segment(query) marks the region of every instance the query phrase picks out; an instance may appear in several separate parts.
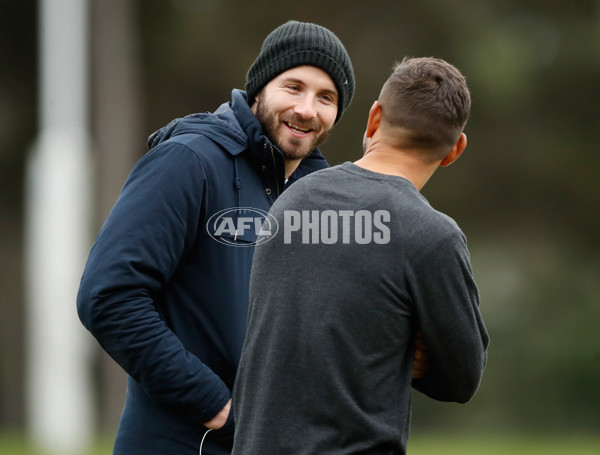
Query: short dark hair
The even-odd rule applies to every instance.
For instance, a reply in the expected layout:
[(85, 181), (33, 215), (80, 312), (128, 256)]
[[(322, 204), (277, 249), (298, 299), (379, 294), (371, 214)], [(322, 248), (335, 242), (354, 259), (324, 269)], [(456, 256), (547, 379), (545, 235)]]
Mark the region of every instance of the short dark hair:
[(398, 148), (432, 152), (431, 159), (441, 159), (457, 142), (469, 117), (471, 102), (470, 94), (464, 77), (457, 68), (443, 60), (431, 57), (405, 58), (394, 66), (393, 71), (381, 90), (379, 101), (382, 111), (382, 123), (394, 129), (398, 129), (396, 137)]

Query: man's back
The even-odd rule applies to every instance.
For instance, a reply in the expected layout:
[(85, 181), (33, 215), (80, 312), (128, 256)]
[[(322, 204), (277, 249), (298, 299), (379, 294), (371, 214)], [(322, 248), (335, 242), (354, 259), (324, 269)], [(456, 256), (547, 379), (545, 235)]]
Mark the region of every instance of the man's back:
[[(410, 423), (410, 393), (415, 336), (416, 330), (423, 330), (427, 344), (436, 347), (449, 341), (429, 336), (442, 322), (446, 306), (477, 307), (477, 290), (471, 277), (464, 237), (452, 219), (432, 209), (413, 184), (403, 178), (371, 172), (349, 163), (313, 174), (292, 186), (273, 207), (271, 213), (279, 222), (279, 233), (256, 249), (251, 281), (248, 329), (234, 396), (237, 431), (233, 454), (296, 454), (359, 453), (380, 454), (405, 453)], [(473, 352), (481, 350), (480, 320), (475, 316), (461, 333)], [(460, 285), (451, 289), (441, 285), (444, 301), (435, 296), (439, 279), (447, 273), (456, 274)], [(451, 264), (462, 263), (460, 270), (432, 269), (429, 262), (434, 254)], [(450, 401), (465, 391), (436, 391)], [(467, 375), (480, 377), (479, 363), (468, 369)]]

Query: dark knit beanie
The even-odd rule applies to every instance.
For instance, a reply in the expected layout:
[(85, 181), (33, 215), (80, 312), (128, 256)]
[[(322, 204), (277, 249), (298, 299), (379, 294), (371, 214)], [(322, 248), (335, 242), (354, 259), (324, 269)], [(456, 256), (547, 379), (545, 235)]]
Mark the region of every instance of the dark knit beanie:
[(245, 86), (249, 102), (252, 103), (255, 96), (267, 83), (282, 73), (297, 66), (308, 65), (317, 67), (328, 73), (337, 88), (339, 97), (336, 124), (350, 103), (353, 96), (355, 85), (353, 69), (348, 53), (341, 42), (334, 33), (323, 27), (312, 23), (306, 23), (295, 21), (289, 21), (271, 32), (264, 41), (259, 55), (248, 71)]

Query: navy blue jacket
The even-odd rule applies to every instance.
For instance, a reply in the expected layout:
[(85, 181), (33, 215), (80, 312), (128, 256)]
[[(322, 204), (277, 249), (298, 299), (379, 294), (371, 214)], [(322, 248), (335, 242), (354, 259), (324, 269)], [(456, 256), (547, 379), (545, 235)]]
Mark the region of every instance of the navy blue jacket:
[[(216, 213), (241, 206), (267, 211), (285, 187), (301, 176), (328, 166), (318, 149), (302, 162), (288, 182), (284, 183), (284, 157), (264, 134), (260, 124), (248, 106), (244, 92), (234, 89), (231, 103), (224, 103), (215, 113), (195, 114), (172, 122), (149, 138), (150, 151), (136, 164), (92, 248), (83, 275), (77, 299), (78, 317), (103, 348), (129, 375), (127, 397), (115, 445), (115, 454), (196, 454), (206, 429), (202, 424), (216, 415), (230, 398), (245, 333), (250, 269), (257, 232), (249, 228), (237, 235), (222, 229), (221, 238), (213, 238), (207, 227), (208, 220)], [(208, 433), (203, 449), (204, 454), (225, 454), (230, 452), (234, 423), (231, 417), (223, 429)]]

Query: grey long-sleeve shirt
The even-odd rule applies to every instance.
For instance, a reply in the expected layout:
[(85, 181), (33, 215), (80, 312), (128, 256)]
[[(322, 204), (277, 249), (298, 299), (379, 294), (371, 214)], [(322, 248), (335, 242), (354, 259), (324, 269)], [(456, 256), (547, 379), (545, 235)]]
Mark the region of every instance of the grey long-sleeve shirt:
[[(277, 233), (256, 248), (252, 272), (247, 333), (234, 393), (234, 409), (237, 425), (233, 455), (304, 454), (405, 454), (409, 432), (411, 386), (437, 400), (467, 402), (477, 390), (485, 366), (488, 336), (479, 311), (479, 295), (472, 275), (465, 237), (453, 220), (434, 209), (407, 179), (372, 172), (349, 163), (316, 173), (294, 184), (272, 207), (271, 214), (277, 221)], [(412, 381), (415, 332), (422, 331), (429, 359), (429, 368), (424, 378)]]

